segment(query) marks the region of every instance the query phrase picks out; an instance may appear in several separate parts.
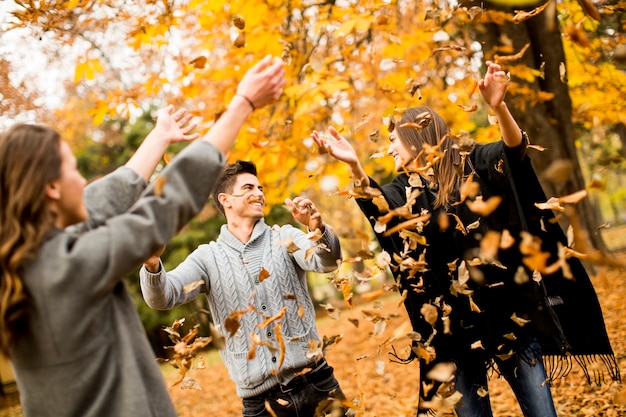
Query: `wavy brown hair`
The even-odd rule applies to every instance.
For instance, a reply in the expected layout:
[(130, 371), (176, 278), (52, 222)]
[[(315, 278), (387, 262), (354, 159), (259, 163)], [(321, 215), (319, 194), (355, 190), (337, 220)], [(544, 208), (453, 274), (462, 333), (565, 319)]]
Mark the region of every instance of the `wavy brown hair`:
[[(426, 165), (426, 152), (419, 152), (424, 148), (424, 144), (435, 146), (441, 143), (439, 150), (443, 153), (443, 157), (433, 166), (434, 180), (438, 190), (435, 202), (435, 207), (447, 207), (454, 201), (454, 194), (458, 188), (459, 180), (456, 167), (460, 162), (459, 152), (454, 140), (449, 137), (450, 130), (444, 119), (437, 113), (425, 105), (406, 109), (401, 119), (396, 125), (396, 134), (406, 148), (412, 153), (414, 157), (419, 157), (418, 163), (422, 166)], [(417, 117), (424, 112), (430, 113), (431, 119), (428, 125), (420, 129), (413, 127), (399, 127), (405, 123), (414, 123)]]
[(54, 219), (46, 204), (46, 185), (51, 181), (60, 177), (61, 172), (60, 135), (51, 128), (28, 124), (19, 124), (0, 135), (0, 352), (9, 357), (9, 349), (19, 335), (20, 325), (25, 317), (28, 306), (28, 298), (21, 277), (25, 262), (35, 257), (47, 231), (52, 227)]

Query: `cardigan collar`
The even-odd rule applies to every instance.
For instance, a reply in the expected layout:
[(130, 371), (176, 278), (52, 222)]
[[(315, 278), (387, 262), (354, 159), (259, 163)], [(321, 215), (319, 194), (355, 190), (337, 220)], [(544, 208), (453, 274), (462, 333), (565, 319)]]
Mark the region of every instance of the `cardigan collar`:
[(262, 237), (269, 228), (262, 217), (255, 225), (251, 236), (248, 242), (244, 244), (236, 237), (232, 234), (228, 228), (227, 224), (223, 224), (220, 231), (220, 234), (217, 240), (218, 242), (234, 249), (238, 251), (243, 251), (245, 248), (256, 244), (256, 242), (261, 240)]

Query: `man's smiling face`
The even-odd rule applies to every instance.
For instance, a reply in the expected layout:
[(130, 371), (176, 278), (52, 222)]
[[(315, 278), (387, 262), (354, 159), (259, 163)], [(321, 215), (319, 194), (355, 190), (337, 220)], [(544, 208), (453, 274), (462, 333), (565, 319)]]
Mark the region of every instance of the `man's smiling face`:
[(242, 173), (237, 176), (232, 193), (228, 194), (227, 198), (230, 205), (230, 211), (238, 217), (242, 218), (245, 217), (259, 219), (264, 216), (265, 200), (263, 189), (259, 182), (257, 177), (249, 173)]

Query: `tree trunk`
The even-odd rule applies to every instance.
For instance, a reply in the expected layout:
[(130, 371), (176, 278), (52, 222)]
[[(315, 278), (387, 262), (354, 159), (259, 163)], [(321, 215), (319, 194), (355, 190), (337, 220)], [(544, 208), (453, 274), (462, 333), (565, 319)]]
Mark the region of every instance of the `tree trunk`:
[[(531, 143), (547, 148), (544, 152), (529, 151), (533, 165), (548, 198), (552, 196), (560, 197), (585, 188), (585, 182), (580, 167), (575, 145), (575, 134), (572, 119), (572, 104), (566, 82), (561, 81), (560, 70), (561, 63), (565, 63), (565, 55), (557, 19), (555, 14), (551, 23), (546, 20), (548, 15), (545, 11), (521, 23), (491, 24), (485, 25), (482, 31), (477, 31), (475, 38), (481, 42), (486, 60), (493, 60), (494, 48), (501, 46), (501, 40), (508, 38), (512, 41), (514, 53), (520, 52), (527, 43), (531, 44), (521, 59), (515, 62), (539, 70), (544, 62), (544, 78), (537, 77), (532, 84), (516, 78), (521, 85), (526, 85), (534, 91), (541, 91), (554, 94), (554, 98), (542, 103), (532, 104), (527, 101), (525, 107), (515, 104), (516, 100), (507, 100), (511, 112), (522, 128), (528, 133)], [(591, 240), (591, 244), (597, 249), (606, 250), (603, 239), (596, 231), (600, 218), (599, 209), (587, 197), (576, 205), (579, 221)], [(572, 164), (573, 169), (567, 181), (563, 183), (555, 183), (547, 180), (543, 174), (553, 161), (566, 160)], [(569, 224), (568, 219), (564, 219), (562, 225), (566, 231)], [(507, 9), (509, 13), (514, 14), (513, 9)], [(502, 69), (507, 71), (506, 64)], [(549, 31), (549, 27), (556, 28)]]

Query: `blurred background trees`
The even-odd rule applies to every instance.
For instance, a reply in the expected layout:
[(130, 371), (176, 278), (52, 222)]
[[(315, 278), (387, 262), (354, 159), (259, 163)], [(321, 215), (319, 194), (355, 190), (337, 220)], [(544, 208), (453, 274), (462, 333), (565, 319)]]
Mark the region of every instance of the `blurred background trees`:
[[(319, 154), (309, 137), (311, 130), (325, 131), (330, 124), (355, 143), (369, 174), (381, 178), (392, 175), (390, 161), (377, 157), (388, 145), (388, 132), (383, 119), (417, 103), (431, 106), (446, 119), (455, 135), (467, 134), (477, 142), (499, 140), (497, 127), (491, 125), (475, 84), (483, 72), (485, 59), (499, 62), (511, 76), (507, 103), (533, 142), (546, 150), (529, 152), (548, 196), (561, 196), (587, 187), (590, 196), (577, 206), (577, 215), (590, 238), (591, 247), (607, 250), (599, 229), (626, 221), (626, 112), (626, 1), (583, 0), (519, 1), (301, 0), (284, 1), (116, 0), (23, 0), (1, 2), (0, 69), (0, 128), (24, 119), (53, 124), (77, 151), (81, 172), (93, 179), (124, 163), (151, 127), (153, 110), (169, 103), (190, 108), (203, 122), (199, 129), (204, 133), (227, 104), (244, 72), (267, 53), (284, 58), (289, 83), (280, 101), (253, 114), (228, 158), (255, 160), (267, 196), (268, 224), (292, 221), (282, 206), (283, 198), (305, 193), (319, 204), (327, 222), (341, 235), (347, 258), (374, 248), (369, 227), (351, 201), (336, 193), (351, 189), (351, 181), (344, 167)], [(164, 255), (167, 268), (175, 266), (197, 245), (216, 238), (223, 220), (210, 205), (172, 241)], [(128, 276), (128, 284), (136, 289), (137, 305), (156, 347), (164, 343), (157, 329), (179, 317), (194, 315), (200, 323), (208, 320), (201, 303), (165, 313), (149, 310), (140, 298), (136, 274)]]

